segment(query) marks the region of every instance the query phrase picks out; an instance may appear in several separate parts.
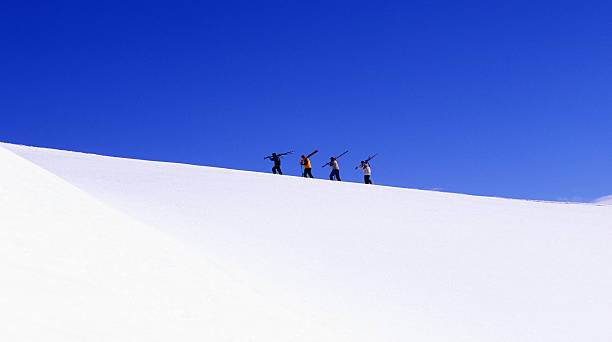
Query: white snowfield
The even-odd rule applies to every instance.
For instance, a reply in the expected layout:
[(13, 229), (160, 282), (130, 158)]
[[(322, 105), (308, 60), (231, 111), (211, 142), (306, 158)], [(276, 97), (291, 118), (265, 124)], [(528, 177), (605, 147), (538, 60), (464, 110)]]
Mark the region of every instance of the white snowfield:
[(606, 196), (599, 198), (594, 201), (594, 203), (599, 204), (607, 204), (612, 205), (612, 195), (607, 195), (609, 196)]
[(115, 158), (0, 143), (0, 341), (508, 341), (612, 341), (612, 206), (533, 202), (308, 179), (198, 166)]

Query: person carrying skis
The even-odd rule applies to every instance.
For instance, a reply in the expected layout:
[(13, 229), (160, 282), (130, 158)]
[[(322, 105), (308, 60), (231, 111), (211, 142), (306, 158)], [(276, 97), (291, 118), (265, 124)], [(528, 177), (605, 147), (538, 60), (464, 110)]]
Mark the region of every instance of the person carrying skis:
[(375, 152), (375, 154), (368, 156), (368, 158), (362, 161), (361, 162), (359, 166), (355, 167), (355, 169), (361, 169), (364, 175), (364, 180), (365, 184), (373, 184), (370, 177), (371, 177), (371, 168), (369, 164), (369, 161), (374, 158), (379, 154)]
[(370, 178), (371, 176), (371, 168), (368, 162), (369, 161), (361, 161), (361, 164), (354, 169), (361, 169), (363, 172), (364, 176), (364, 180), (365, 184), (373, 184)]
[(330, 162), (326, 163), (322, 167), (328, 166), (328, 165), (332, 167), (332, 170), (330, 174), (330, 180), (333, 180), (334, 176), (337, 180), (337, 181), (341, 181), (339, 173), (339, 166), (337, 160), (339, 158), (348, 152), (348, 150), (336, 157), (330, 157)]
[(318, 152), (318, 150), (315, 150), (315, 151), (308, 155), (309, 156), (302, 155), (301, 157), (300, 164), (304, 169), (302, 176), (305, 177), (309, 176), (310, 178), (314, 178), (311, 172), (312, 168), (311, 163), (309, 159), (311, 156)]
[(330, 157), (330, 162), (326, 164), (332, 167), (332, 170), (329, 176), (331, 181), (332, 180), (334, 179), (334, 177), (338, 180), (336, 181), (341, 181), (339, 173), (339, 166), (337, 161), (336, 158), (332, 157)]
[(284, 155), (292, 153), (294, 151), (278, 154), (274, 153), (270, 156), (267, 156), (263, 158), (265, 159), (269, 159), (274, 162), (274, 167), (273, 165), (272, 171), (275, 175), (278, 172), (279, 175), (283, 175), (280, 167), (281, 163), (280, 157)]

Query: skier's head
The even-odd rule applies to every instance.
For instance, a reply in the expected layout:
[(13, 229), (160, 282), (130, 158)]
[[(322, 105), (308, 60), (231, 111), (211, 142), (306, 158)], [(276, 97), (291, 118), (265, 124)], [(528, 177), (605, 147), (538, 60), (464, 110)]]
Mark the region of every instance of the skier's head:
[(301, 158), (304, 159), (306, 158), (305, 155), (302, 155)]
[(272, 156), (277, 156), (277, 154), (275, 153), (273, 153)]
[(361, 161), (361, 164), (365, 164), (365, 161)]
[(336, 159), (334, 157), (330, 157), (331, 162), (332, 161)]

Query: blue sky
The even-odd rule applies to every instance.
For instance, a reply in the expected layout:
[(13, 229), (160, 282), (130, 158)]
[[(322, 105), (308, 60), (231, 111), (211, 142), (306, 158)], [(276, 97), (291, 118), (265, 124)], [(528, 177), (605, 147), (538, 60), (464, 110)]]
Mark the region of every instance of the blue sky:
[[(612, 3), (604, 1), (519, 1), (505, 2), (479, 1), (260, 1), (177, 1), (33, 2), (23, 1), (0, 4), (2, 53), (0, 57), (0, 141), (135, 158), (170, 161), (268, 172), (272, 165), (262, 157), (272, 152), (321, 150), (313, 160), (315, 177), (327, 177), (329, 171), (320, 167), (329, 156), (350, 150), (340, 161), (344, 180), (361, 181), (362, 175), (352, 168), (369, 153), (381, 153), (373, 162), (373, 180), (379, 184), (485, 195), (534, 199), (587, 201), (612, 193), (612, 18)], [(299, 174), (298, 156), (285, 159), (282, 167), (287, 174)]]

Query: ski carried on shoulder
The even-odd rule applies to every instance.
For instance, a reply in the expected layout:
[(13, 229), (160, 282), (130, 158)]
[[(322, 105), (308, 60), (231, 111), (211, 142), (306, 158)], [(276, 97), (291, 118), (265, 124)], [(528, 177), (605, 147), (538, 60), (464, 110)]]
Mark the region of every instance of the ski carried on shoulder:
[(337, 159), (346, 154), (347, 152), (348, 154), (348, 150), (346, 150), (346, 151), (334, 158)]
[(306, 158), (310, 158), (310, 157), (318, 152), (318, 150), (314, 150), (313, 152), (306, 156)]
[[(346, 151), (334, 158), (336, 160), (347, 153), (348, 153), (348, 150), (346, 150)], [(324, 167), (330, 165), (329, 161), (328, 163), (325, 164), (321, 167)]]
[[(368, 156), (367, 159), (364, 160), (365, 163), (367, 163), (372, 159), (378, 155), (378, 153), (375, 153), (375, 154)], [(355, 167), (355, 169), (357, 169), (362, 165), (357, 165), (359, 166)]]
[[(293, 149), (292, 151), (290, 151), (283, 153), (277, 154), (277, 157), (281, 157), (281, 156), (294, 153)], [(265, 159), (269, 159), (273, 157), (270, 155), (265, 157), (263, 158)]]
[(367, 162), (368, 162), (372, 159), (378, 155), (378, 153), (375, 153), (375, 154), (368, 156), (368, 158), (364, 161)]

